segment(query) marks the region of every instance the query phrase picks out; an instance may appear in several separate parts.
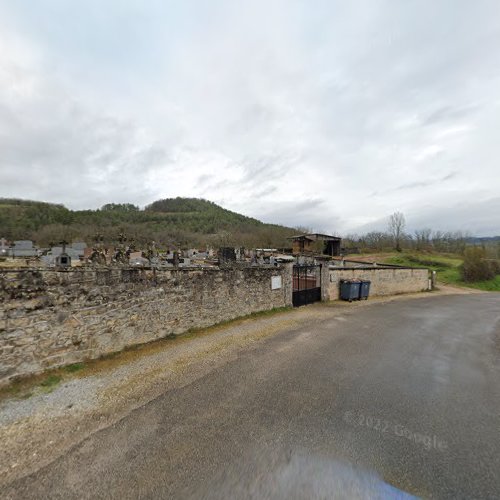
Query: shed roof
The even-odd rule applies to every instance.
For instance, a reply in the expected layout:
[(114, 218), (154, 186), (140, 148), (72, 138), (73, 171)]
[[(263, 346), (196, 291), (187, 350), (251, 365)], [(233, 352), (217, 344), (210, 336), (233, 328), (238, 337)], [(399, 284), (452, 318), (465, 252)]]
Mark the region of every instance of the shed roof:
[(293, 240), (302, 240), (306, 239), (311, 241), (322, 240), (328, 240), (341, 241), (341, 238), (339, 237), (328, 235), (317, 233), (308, 233), (310, 234), (305, 234), (293, 236), (286, 239)]

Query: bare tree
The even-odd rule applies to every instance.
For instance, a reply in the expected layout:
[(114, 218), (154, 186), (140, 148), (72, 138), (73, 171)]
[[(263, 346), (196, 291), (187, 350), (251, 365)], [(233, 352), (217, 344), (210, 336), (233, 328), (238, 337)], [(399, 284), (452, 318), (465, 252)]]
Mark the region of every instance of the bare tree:
[(391, 244), (390, 240), (390, 236), (386, 233), (378, 231), (373, 231), (364, 235), (360, 240), (361, 245), (368, 248), (377, 250), (381, 250), (385, 248)]
[(415, 230), (415, 236), (416, 246), (417, 250), (428, 249), (431, 245), (431, 238), (432, 230), (427, 228), (423, 229), (417, 230)]
[(394, 239), (395, 248), (399, 253), (401, 250), (401, 240), (404, 232), (405, 226), (405, 219), (404, 215), (400, 212), (394, 212), (389, 218), (388, 227), (388, 231)]

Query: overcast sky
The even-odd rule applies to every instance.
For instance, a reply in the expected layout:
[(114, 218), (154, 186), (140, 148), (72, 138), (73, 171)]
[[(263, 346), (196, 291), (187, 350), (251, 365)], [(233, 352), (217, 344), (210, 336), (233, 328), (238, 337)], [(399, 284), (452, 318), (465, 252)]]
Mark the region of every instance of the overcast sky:
[(343, 234), (384, 227), (387, 216), (396, 210), (405, 213), (409, 228), (462, 229), (477, 235), (500, 234), (500, 4), (499, 0), (367, 0), (363, 1), (303, 0), (177, 0), (0, 0), (0, 197), (16, 197), (63, 203), (70, 208), (96, 208), (108, 202), (130, 202), (143, 206), (159, 198), (182, 196), (203, 197), (238, 212), (271, 222)]

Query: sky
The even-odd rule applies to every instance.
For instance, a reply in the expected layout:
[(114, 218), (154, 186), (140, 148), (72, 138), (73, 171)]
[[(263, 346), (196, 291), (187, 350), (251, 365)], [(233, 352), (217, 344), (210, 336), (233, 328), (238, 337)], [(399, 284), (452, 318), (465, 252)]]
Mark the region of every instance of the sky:
[(496, 0), (302, 0), (105, 0), (0, 0), (0, 196), (62, 203), (71, 209), (97, 208), (106, 203), (133, 203), (142, 207), (157, 199), (180, 196), (206, 198), (231, 210), (269, 222), (343, 235), (386, 228), (388, 216), (397, 210), (405, 215), (408, 229), (464, 230), (479, 236), (500, 235), (500, 2)]

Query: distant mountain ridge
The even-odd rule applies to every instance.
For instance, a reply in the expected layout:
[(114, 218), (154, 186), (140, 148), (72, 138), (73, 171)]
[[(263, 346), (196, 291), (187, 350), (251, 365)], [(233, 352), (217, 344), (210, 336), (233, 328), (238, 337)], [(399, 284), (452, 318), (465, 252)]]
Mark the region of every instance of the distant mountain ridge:
[(482, 243), (500, 241), (500, 234), (499, 236), (483, 237), (471, 237), (466, 240), (468, 241), (466, 242), (475, 244)]
[(119, 234), (124, 233), (129, 239), (133, 239), (139, 243), (146, 243), (153, 240), (161, 244), (174, 246), (201, 245), (287, 246), (286, 238), (295, 233), (295, 229), (277, 225), (264, 223), (256, 219), (233, 212), (205, 199), (176, 197), (157, 200), (142, 209), (132, 204), (121, 204), (109, 203), (96, 210), (71, 210), (60, 204), (18, 199), (0, 198), (0, 236), (11, 240), (18, 239), (31, 239), (41, 246), (64, 239), (69, 240), (83, 239), (91, 244), (97, 233), (102, 234), (104, 241), (110, 243), (116, 242)]

